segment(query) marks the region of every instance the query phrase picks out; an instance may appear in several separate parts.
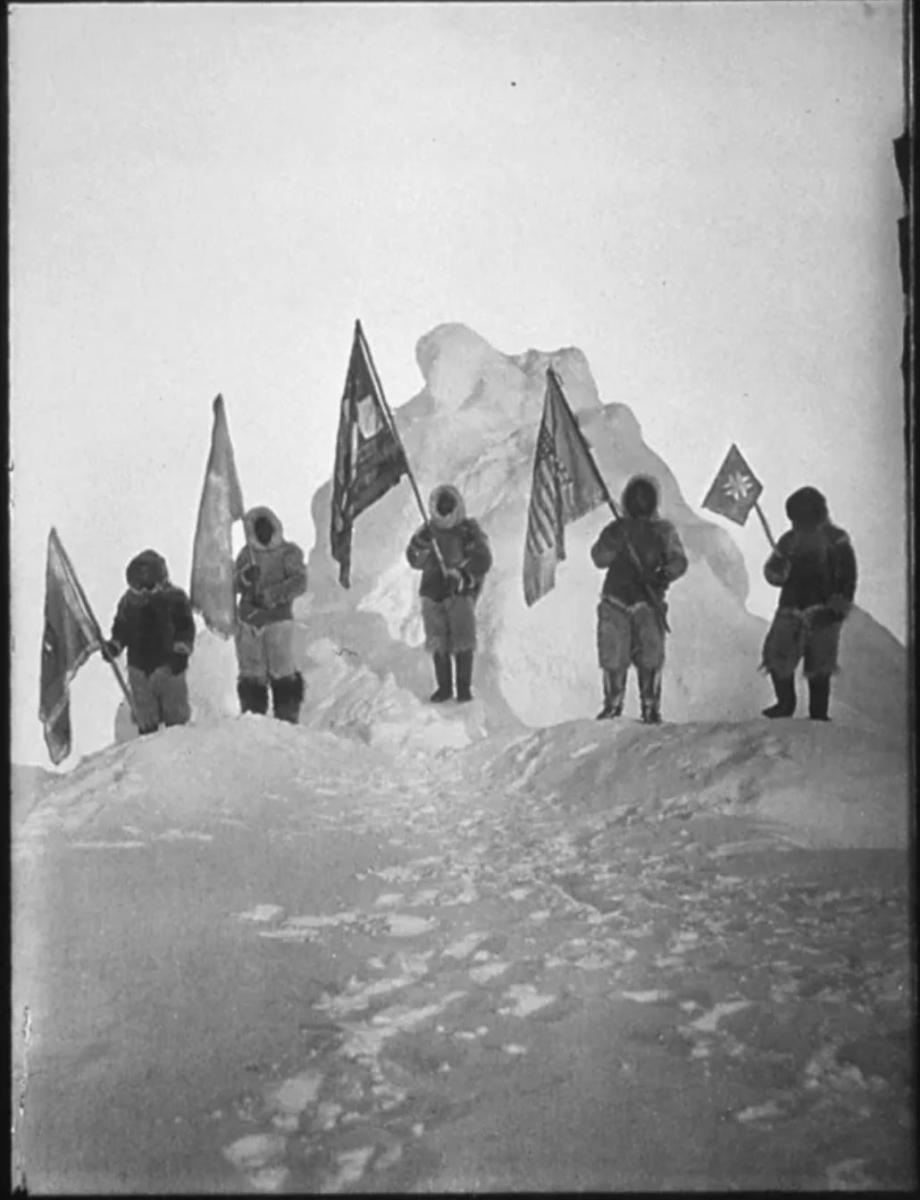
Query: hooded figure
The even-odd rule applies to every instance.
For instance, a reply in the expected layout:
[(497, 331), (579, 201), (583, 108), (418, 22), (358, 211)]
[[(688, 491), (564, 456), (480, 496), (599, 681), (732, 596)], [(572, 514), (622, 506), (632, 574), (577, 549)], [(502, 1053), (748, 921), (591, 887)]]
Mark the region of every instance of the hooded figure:
[(818, 720), (829, 720), (830, 677), (837, 671), (837, 656), (841, 625), (851, 609), (857, 581), (856, 557), (846, 532), (830, 523), (825, 497), (815, 488), (805, 486), (790, 494), (785, 506), (792, 528), (782, 535), (764, 567), (766, 582), (781, 589), (778, 608), (764, 642), (762, 668), (770, 674), (777, 702), (763, 711), (768, 718), (791, 717), (796, 708), (795, 669), (802, 658), (809, 689), (809, 717)]
[(119, 601), (106, 651), (114, 660), (127, 648), (128, 679), (140, 734), (154, 733), (161, 725), (169, 726), (187, 723), (191, 716), (185, 672), (195, 641), (195, 624), (189, 599), (185, 592), (169, 581), (166, 561), (155, 550), (148, 549), (133, 557), (126, 569), (127, 590)]
[(476, 643), (475, 605), (482, 588), (483, 579), (493, 563), (487, 536), (476, 521), (466, 516), (464, 502), (458, 490), (448, 484), (433, 489), (429, 501), (430, 519), (412, 535), (405, 553), (410, 566), (421, 571), (420, 591), (426, 649), (433, 657), (437, 690), (429, 697), (435, 704), (451, 699), (454, 693), (452, 655), (456, 665), (456, 699), (470, 702), (473, 659)]
[(606, 569), (598, 615), (597, 639), (599, 663), (603, 674), (604, 702), (597, 719), (617, 718), (622, 714), (629, 664), (637, 667), (642, 722), (660, 723), (661, 676), (665, 654), (665, 629), (648, 596), (653, 595), (662, 613), (667, 609), (663, 598), (668, 587), (687, 571), (688, 561), (676, 528), (658, 515), (658, 488), (654, 478), (638, 474), (627, 482), (621, 501), (624, 515), (605, 526), (590, 552), (595, 566)]
[(307, 590), (307, 574), (302, 551), (297, 544), (284, 540), (282, 524), (271, 508), (259, 506), (249, 510), (244, 517), (246, 545), (237, 557), (234, 569), (234, 588), (240, 595), (237, 611), (236, 645), (239, 673), (237, 689), (242, 711), (264, 714), (268, 711), (268, 692), (271, 687), (274, 717), (293, 723), (298, 723), (304, 692), (304, 682), (294, 660), (294, 627), (292, 601)]

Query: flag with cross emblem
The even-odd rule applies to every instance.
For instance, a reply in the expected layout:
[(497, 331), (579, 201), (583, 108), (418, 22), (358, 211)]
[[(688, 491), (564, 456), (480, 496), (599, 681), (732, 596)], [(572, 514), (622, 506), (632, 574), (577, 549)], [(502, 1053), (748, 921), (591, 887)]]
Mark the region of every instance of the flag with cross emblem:
[(703, 502), (702, 506), (741, 525), (745, 523), (750, 512), (756, 504), (763, 490), (763, 486), (757, 478), (735, 444), (732, 444)]

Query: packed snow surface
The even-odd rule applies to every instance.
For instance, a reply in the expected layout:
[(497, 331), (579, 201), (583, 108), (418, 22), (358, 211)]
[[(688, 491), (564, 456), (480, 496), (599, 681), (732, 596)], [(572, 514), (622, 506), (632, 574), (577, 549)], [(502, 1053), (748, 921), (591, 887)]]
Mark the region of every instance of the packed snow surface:
[(23, 773), (14, 815), (15, 1167), (36, 1190), (235, 1190), (275, 1191), (733, 1188), (903, 1185), (912, 1173), (905, 1061), (910, 983), (905, 887), (908, 797), (904, 749), (863, 730), (803, 720), (674, 725), (582, 721), (468, 738), (476, 717), (448, 704), (414, 737), (377, 742), (356, 724), (342, 734), (258, 717), (213, 718), (113, 747), (85, 760), (67, 775)]

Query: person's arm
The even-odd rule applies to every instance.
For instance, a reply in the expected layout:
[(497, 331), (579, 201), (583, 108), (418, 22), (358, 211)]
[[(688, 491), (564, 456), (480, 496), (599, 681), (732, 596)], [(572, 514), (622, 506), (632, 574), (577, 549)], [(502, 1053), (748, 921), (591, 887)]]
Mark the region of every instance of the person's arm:
[(768, 584), (775, 587), (781, 587), (788, 581), (792, 568), (792, 540), (791, 533), (785, 533), (780, 539), (764, 566), (764, 577)]
[(606, 568), (612, 565), (622, 552), (623, 548), (619, 534), (619, 520), (614, 520), (603, 529), (592, 547), (590, 552), (592, 560), (597, 568)]
[(858, 573), (855, 553), (848, 536), (843, 530), (836, 530), (832, 548), (833, 594), (829, 597), (828, 605), (836, 615), (843, 619), (849, 614), (855, 594)]
[(675, 527), (670, 522), (664, 521), (663, 526), (663, 561), (656, 571), (657, 583), (668, 586), (684, 575), (688, 568), (688, 559), (680, 537)]
[(285, 548), (282, 561), (283, 577), (265, 599), (270, 606), (286, 603), (307, 592), (307, 571), (302, 551), (298, 545), (292, 543)]

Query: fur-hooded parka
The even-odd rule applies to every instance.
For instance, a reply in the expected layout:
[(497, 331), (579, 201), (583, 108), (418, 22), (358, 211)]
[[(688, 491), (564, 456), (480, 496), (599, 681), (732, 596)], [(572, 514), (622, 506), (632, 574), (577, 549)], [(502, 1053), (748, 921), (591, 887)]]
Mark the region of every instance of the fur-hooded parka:
[(792, 527), (783, 534), (764, 566), (764, 578), (773, 586), (780, 587), (779, 607), (805, 610), (820, 606), (829, 608), (825, 619), (843, 619), (849, 612), (855, 593), (857, 578), (856, 557), (846, 531), (831, 523), (825, 498), (816, 488), (805, 486), (788, 496), (785, 507)]
[[(465, 594), (477, 597), (481, 591), (484, 578), (493, 563), (487, 536), (475, 520), (467, 516), (463, 499), (458, 490), (450, 485), (440, 485), (433, 490), (429, 499), (429, 521), (417, 529), (408, 543), (406, 556), (410, 566), (422, 572), (419, 595), (441, 602), (454, 594)], [(433, 547), (435, 541), (445, 567), (459, 572), (458, 580), (453, 581), (445, 577)]]
[[(307, 572), (302, 551), (298, 544), (284, 540), (282, 523), (272, 509), (266, 506), (256, 506), (245, 513), (243, 521), (247, 544), (237, 557), (234, 569), (234, 587), (239, 594), (238, 619), (250, 625), (258, 627), (293, 618), (293, 600), (307, 590)], [(256, 525), (261, 517), (268, 521), (272, 533), (267, 544), (263, 544), (256, 535)]]
[(175, 653), (190, 655), (194, 646), (196, 629), (189, 599), (185, 592), (170, 582), (165, 559), (153, 549), (147, 549), (136, 556), (128, 563), (125, 574), (129, 587), (119, 601), (111, 632), (112, 651), (117, 654), (123, 649), (127, 650), (128, 665), (148, 674), (168, 664)]
[[(640, 474), (630, 478), (622, 492), (621, 502), (625, 515), (607, 524), (590, 551), (595, 566), (608, 569), (601, 592), (628, 607), (647, 602), (649, 587), (661, 598), (669, 586), (686, 572), (689, 562), (674, 524), (658, 516), (659, 491), (657, 483), (651, 476)], [(639, 563), (638, 567), (630, 550), (630, 545)]]

